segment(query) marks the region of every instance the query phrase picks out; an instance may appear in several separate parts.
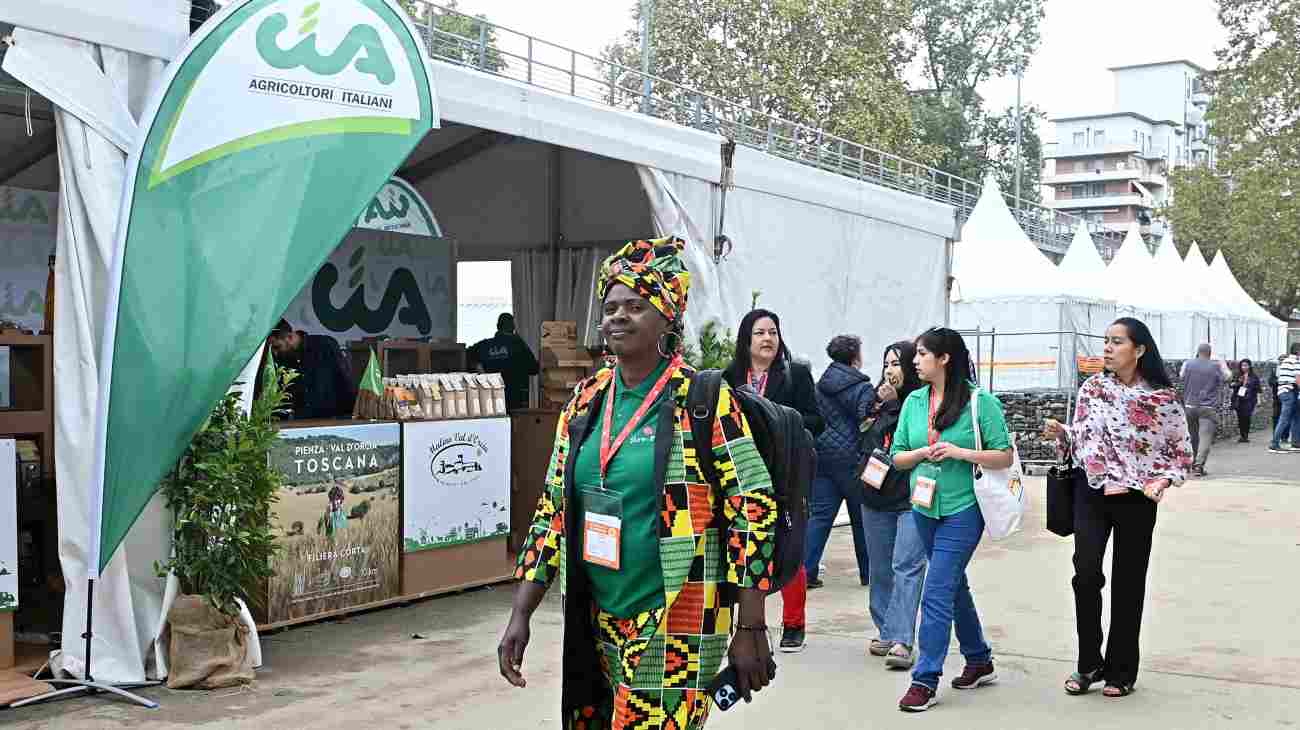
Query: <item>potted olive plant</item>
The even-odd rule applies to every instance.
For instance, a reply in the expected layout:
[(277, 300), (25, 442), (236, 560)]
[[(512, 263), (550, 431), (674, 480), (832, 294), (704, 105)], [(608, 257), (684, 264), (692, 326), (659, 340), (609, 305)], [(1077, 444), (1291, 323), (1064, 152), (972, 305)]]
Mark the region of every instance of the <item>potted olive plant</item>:
[(239, 393), (231, 393), (218, 402), (175, 469), (162, 483), (161, 491), (175, 518), (172, 533), (172, 558), (157, 566), (160, 576), (174, 573), (181, 591), (168, 614), (169, 688), (193, 687), (211, 689), (250, 682), (253, 678), (247, 629), (239, 620), (241, 609), (261, 593), (259, 589), (272, 574), (271, 559), (277, 547), (271, 525), (271, 509), (282, 483), (279, 473), (270, 467), (268, 455), (278, 436), (278, 413), (286, 406), (288, 385), (295, 375), (268, 363), (263, 379), (263, 390), (246, 415), (241, 408)]

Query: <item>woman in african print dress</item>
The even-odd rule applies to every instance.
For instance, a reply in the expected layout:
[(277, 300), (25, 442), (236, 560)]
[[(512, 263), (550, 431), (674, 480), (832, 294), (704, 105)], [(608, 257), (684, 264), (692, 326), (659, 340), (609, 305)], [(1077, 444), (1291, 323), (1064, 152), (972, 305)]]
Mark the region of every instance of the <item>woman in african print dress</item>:
[[(551, 582), (559, 576), (564, 594), (562, 725), (572, 730), (686, 730), (704, 727), (711, 701), (706, 690), (727, 660), (738, 670), (738, 688), (745, 697), (768, 684), (771, 652), (764, 623), (764, 600), (774, 569), (761, 556), (770, 554), (777, 509), (771, 482), (742, 413), (726, 385), (721, 389), (711, 444), (694, 444), (686, 402), (693, 373), (679, 355), (690, 274), (681, 263), (682, 240), (671, 238), (630, 243), (603, 264), (596, 294), (602, 306), (602, 332), (617, 360), (580, 385), (560, 417), (546, 485), (519, 560), (513, 613), (498, 650), (501, 674), (514, 686), (526, 686), (520, 670), (530, 634), (529, 621)], [(723, 484), (709, 484), (698, 467), (697, 448), (710, 448)]]

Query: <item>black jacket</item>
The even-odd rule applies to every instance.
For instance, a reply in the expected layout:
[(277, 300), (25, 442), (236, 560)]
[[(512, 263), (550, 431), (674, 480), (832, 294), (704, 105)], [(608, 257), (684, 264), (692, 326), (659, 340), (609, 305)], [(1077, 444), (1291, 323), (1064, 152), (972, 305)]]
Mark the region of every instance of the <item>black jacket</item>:
[[(910, 508), (910, 470), (902, 470), (894, 466), (888, 473), (882, 488), (878, 491), (863, 483), (863, 500), (865, 505), (878, 511), (903, 511)], [(890, 449), (901, 411), (902, 404), (901, 400), (894, 400), (880, 405), (878, 413), (869, 427), (864, 439), (867, 455), (877, 448), (888, 454)], [(860, 466), (865, 466), (865, 456)], [(859, 467), (858, 474), (863, 470)]]
[(818, 458), (854, 465), (862, 459), (860, 426), (874, 408), (875, 392), (869, 377), (856, 369), (834, 361), (819, 380), (816, 389), (817, 402), (827, 427), (817, 439)]
[(330, 419), (351, 417), (357, 394), (357, 383), (353, 380), (350, 364), (344, 357), (338, 345), (333, 338), (322, 335), (304, 335), (303, 347), (299, 357), (286, 359), (278, 364), (298, 370), (300, 375), (289, 387), (294, 419)]
[(498, 333), (494, 337), (475, 343), (468, 351), (474, 362), (482, 366), (485, 372), (501, 374), (504, 381), (508, 410), (526, 409), (529, 404), (529, 377), (539, 374), (539, 363), (525, 341), (515, 333)]
[(1261, 385), (1260, 377), (1252, 373), (1249, 378), (1244, 384), (1247, 390), (1245, 397), (1239, 396), (1239, 389), (1244, 385), (1239, 374), (1231, 383), (1231, 402), (1234, 410), (1253, 413), (1257, 406)]
[[(805, 363), (777, 359), (769, 370), (765, 397), (775, 403), (795, 409), (803, 416), (804, 426), (815, 437), (819, 436), (826, 427), (825, 421), (817, 405), (814, 385), (809, 366)], [(723, 373), (730, 387), (739, 387), (747, 384), (747, 374), (743, 372), (736, 374), (733, 368), (729, 368)]]

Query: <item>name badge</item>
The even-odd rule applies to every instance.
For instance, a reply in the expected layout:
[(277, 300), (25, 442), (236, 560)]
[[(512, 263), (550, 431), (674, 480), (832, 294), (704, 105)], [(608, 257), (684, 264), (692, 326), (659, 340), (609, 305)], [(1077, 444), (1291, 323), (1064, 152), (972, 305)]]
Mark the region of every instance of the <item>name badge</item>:
[(583, 558), (585, 562), (616, 571), (621, 570), (621, 498), (617, 495), (606, 492), (584, 491), (582, 496), (585, 508), (583, 535)]
[(928, 509), (932, 507), (937, 486), (936, 480), (930, 477), (917, 475), (911, 498), (913, 504), (923, 508)]
[(890, 457), (880, 449), (874, 449), (861, 475), (861, 480), (873, 489), (880, 490), (891, 467)]
[(1247, 393), (1247, 386), (1241, 386), (1238, 390), (1238, 397), (1246, 397)]

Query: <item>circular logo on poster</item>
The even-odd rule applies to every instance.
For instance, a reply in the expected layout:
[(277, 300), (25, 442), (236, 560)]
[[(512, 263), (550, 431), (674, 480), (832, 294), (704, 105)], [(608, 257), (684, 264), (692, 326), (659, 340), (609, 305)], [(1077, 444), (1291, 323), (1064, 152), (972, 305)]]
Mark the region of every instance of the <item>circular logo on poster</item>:
[(431, 447), (430, 472), (435, 482), (447, 486), (464, 486), (476, 481), (483, 475), (486, 450), (477, 436), (468, 436), (459, 433), (456, 437), (443, 439)]

